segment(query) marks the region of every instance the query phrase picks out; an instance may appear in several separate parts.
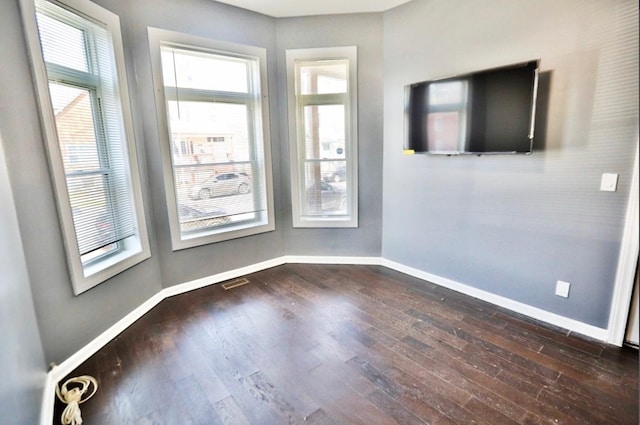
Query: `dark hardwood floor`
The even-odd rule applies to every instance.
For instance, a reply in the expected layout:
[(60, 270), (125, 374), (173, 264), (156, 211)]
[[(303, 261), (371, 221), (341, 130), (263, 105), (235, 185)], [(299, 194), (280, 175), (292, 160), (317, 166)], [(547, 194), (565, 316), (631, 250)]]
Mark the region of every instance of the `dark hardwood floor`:
[[(92, 374), (101, 385), (96, 395), (81, 406), (85, 425), (114, 424), (219, 424), (230, 425), (311, 424), (410, 425), (587, 424), (638, 425), (638, 352), (628, 348), (619, 349), (541, 324), (480, 301), (382, 267), (370, 266), (291, 265), (271, 268), (248, 276), (249, 284), (225, 291), (219, 284), (166, 299), (69, 375)], [(64, 406), (57, 401), (55, 424)]]

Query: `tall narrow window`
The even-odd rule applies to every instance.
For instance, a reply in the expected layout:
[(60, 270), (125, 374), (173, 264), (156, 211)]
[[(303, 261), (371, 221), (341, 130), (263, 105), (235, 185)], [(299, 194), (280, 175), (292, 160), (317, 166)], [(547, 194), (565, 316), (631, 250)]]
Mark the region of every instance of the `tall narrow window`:
[(129, 111), (118, 17), (88, 1), (73, 1), (74, 9), (62, 1), (25, 0), (23, 6), (27, 34), (30, 42), (47, 143), (74, 290), (78, 294), (150, 256), (142, 206)]
[(166, 184), (173, 248), (179, 249), (274, 230), (271, 188), (266, 99), (265, 49), (222, 43), (173, 32), (150, 28), (149, 33), (154, 65), (154, 76), (156, 83), (158, 118), (162, 132)]
[(342, 47), (340, 48), (306, 49), (287, 50), (287, 59), (289, 90), (289, 101), (293, 227), (357, 227), (357, 166), (356, 47)]

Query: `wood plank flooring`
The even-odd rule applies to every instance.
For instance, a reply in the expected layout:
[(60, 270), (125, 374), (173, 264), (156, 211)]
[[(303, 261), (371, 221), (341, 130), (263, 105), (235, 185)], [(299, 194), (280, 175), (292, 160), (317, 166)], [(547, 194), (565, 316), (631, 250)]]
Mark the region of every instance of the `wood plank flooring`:
[[(90, 374), (98, 379), (100, 387), (96, 395), (81, 406), (85, 425), (119, 424), (206, 424), (237, 425), (306, 424), (407, 425), (594, 424), (613, 425), (638, 424), (638, 351), (627, 348), (619, 349), (550, 327), (472, 298), (379, 266), (303, 265), (287, 264), (246, 276), (251, 283), (227, 291), (216, 285), (166, 299), (69, 375)], [(58, 424), (63, 405), (57, 401), (54, 423)]]

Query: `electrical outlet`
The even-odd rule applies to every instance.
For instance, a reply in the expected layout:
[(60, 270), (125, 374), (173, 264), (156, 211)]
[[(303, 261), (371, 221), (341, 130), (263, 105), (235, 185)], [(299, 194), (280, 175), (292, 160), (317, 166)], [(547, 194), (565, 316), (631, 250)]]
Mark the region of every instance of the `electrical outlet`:
[(556, 295), (567, 298), (569, 297), (569, 293), (570, 285), (572, 285), (568, 282), (562, 281), (559, 280), (558, 282), (557, 280), (555, 294)]
[(600, 191), (606, 191), (615, 192), (617, 188), (618, 178), (618, 174), (612, 173), (603, 173), (601, 179)]

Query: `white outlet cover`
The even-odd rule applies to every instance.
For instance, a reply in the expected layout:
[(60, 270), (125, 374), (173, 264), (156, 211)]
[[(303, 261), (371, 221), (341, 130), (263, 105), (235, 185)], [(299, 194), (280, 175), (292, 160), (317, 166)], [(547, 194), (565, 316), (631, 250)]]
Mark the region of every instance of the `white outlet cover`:
[(603, 173), (601, 178), (601, 182), (600, 191), (608, 191), (615, 192), (617, 188), (618, 174), (614, 173)]
[(555, 294), (562, 297), (568, 298), (569, 296), (570, 282), (560, 281), (561, 280), (557, 281), (556, 287)]

